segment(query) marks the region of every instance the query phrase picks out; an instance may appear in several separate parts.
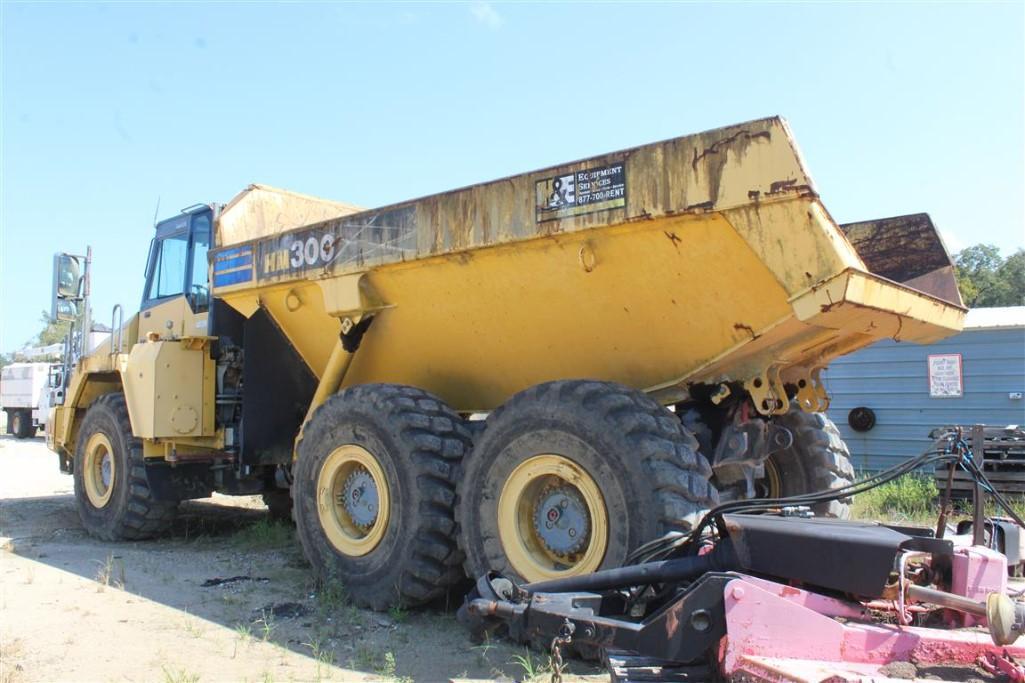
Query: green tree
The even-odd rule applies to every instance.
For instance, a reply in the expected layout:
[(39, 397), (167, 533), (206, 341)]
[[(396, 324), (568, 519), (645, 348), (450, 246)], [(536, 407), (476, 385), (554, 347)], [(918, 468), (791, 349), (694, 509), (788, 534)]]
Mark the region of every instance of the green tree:
[(1025, 249), (1018, 249), (1015, 253), (1009, 256), (999, 268), (997, 272), (998, 280), (1003, 283), (1007, 291), (1006, 298), (1009, 305), (1025, 305)]
[(40, 322), (43, 326), (36, 338), (32, 343), (37, 345), (42, 346), (63, 342), (67, 335), (71, 326), (71, 322), (55, 322), (51, 320), (50, 313), (45, 310), (41, 312)]
[(999, 248), (990, 244), (979, 244), (964, 249), (955, 256), (955, 271), (960, 290), (966, 305), (970, 307), (988, 307), (1021, 305), (1025, 304), (1025, 250), (1020, 249), (1005, 259), (1001, 257)]

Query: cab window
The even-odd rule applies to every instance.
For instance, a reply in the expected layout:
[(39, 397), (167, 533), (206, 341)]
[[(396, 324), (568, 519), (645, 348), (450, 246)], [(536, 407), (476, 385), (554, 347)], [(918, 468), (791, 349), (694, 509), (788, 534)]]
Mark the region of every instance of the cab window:
[(182, 294), (188, 260), (188, 231), (183, 231), (167, 236), (157, 241), (153, 262), (153, 268), (149, 283), (146, 299), (153, 300)]
[(166, 299), (184, 295), (195, 313), (209, 308), (209, 289), (207, 271), (207, 258), (210, 244), (212, 213), (208, 211), (188, 212), (162, 222), (157, 227), (157, 233), (151, 248), (147, 269), (147, 282), (141, 308), (148, 308)]
[(188, 292), (190, 303), (194, 311), (205, 310), (209, 305), (208, 264), (207, 259), (210, 241), (211, 226), (209, 213), (193, 215), (192, 226), (192, 235), (193, 243), (189, 292)]

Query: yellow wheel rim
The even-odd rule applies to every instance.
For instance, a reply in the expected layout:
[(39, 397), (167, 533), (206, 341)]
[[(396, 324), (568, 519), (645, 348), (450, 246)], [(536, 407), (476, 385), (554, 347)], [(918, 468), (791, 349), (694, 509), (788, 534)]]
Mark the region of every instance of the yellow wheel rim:
[(326, 459), (317, 478), (317, 506), (319, 521), (330, 543), (341, 553), (348, 556), (362, 556), (372, 551), (381, 541), (387, 530), (390, 513), (390, 493), (386, 477), (380, 464), (370, 452), (358, 445), (343, 445), (334, 450)]
[(517, 466), (504, 483), (498, 504), (498, 526), (502, 547), (513, 569), (526, 580), (531, 582), (589, 573), (598, 569), (605, 555), (608, 543), (608, 515), (602, 494), (594, 479), (574, 462), (560, 455), (546, 454), (532, 457)]
[(95, 433), (87, 440), (83, 462), (83, 483), (88, 500), (95, 508), (102, 508), (110, 501), (113, 491), (116, 469), (115, 460), (111, 443), (108, 437), (101, 433)]

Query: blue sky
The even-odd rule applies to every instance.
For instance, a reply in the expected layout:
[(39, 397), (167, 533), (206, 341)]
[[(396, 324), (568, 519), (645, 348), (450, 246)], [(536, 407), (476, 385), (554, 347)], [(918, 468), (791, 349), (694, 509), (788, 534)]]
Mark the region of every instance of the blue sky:
[(772, 114), (787, 116), (828, 209), (841, 222), (928, 210), (954, 249), (981, 241), (995, 243), (1007, 253), (1025, 244), (1025, 73), (1025, 11), (1022, 3), (906, 4), (307, 4), (212, 3), (36, 4), (0, 2), (0, 125), (0, 351), (17, 349), (38, 330), (39, 310), (48, 308), (52, 252), (94, 250), (94, 311), (102, 322), (117, 301), (136, 311), (157, 198), (163, 218), (195, 202), (224, 201), (253, 181), (368, 206), (375, 206), (561, 162)]

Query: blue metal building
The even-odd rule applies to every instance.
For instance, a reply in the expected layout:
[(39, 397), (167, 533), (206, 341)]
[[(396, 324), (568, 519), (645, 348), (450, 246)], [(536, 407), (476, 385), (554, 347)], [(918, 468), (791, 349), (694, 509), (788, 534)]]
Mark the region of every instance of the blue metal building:
[(856, 470), (881, 470), (922, 452), (930, 442), (928, 435), (933, 428), (952, 424), (1025, 425), (1025, 306), (975, 309), (968, 312), (964, 332), (927, 346), (886, 340), (834, 361), (822, 377), (832, 399), (828, 414), (836, 422), (851, 451)]

